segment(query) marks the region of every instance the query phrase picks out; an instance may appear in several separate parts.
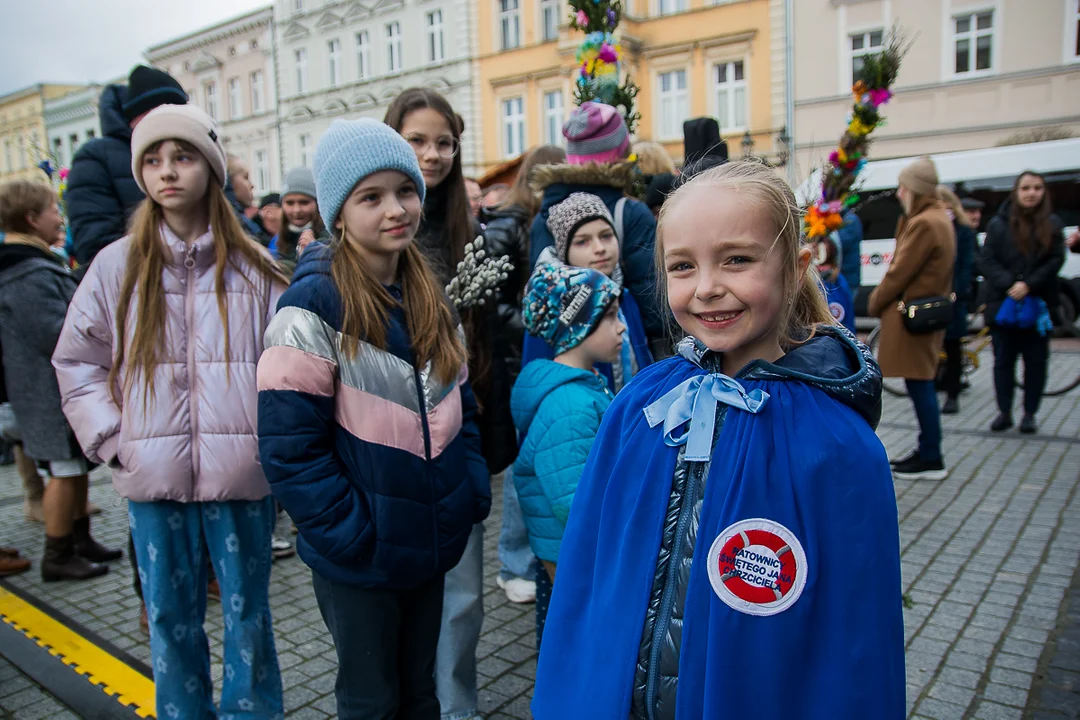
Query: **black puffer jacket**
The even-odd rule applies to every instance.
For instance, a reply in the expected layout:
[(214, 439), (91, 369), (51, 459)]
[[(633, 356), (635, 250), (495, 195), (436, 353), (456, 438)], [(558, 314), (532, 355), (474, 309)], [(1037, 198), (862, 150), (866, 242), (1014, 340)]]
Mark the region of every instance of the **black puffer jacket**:
[(100, 121), (103, 137), (89, 141), (78, 150), (71, 165), (65, 197), (66, 208), (73, 236), (74, 257), (83, 271), (101, 249), (126, 234), (129, 219), (144, 196), (136, 183), (131, 170), (132, 159), (130, 145), (132, 131), (120, 110), (127, 90), (121, 85), (108, 85), (101, 94), (99, 106)]
[(529, 261), (529, 237), (532, 217), (528, 210), (518, 205), (484, 211), (485, 243), (489, 254), (494, 257), (508, 256), (513, 265), (506, 280), (501, 283), (496, 292), (496, 332), (493, 341), (493, 352), (506, 360), (511, 386), (520, 370), (524, 329), (521, 313), (522, 290), (531, 272)]
[[(631, 720), (674, 720), (677, 694), (684, 611), (710, 463), (685, 461), (686, 445), (680, 448), (648, 607), (641, 639), (632, 695)], [(876, 427), (881, 415), (881, 374), (868, 349), (841, 328), (820, 328), (816, 336), (788, 353), (774, 364), (777, 370), (752, 365), (735, 377), (750, 380), (793, 380), (814, 386), (859, 412), (872, 427)], [(678, 346), (677, 353), (711, 372), (722, 372), (720, 358), (692, 338), (685, 338)], [(713, 442), (718, 438), (726, 418), (727, 406), (720, 402), (717, 407), (717, 418)], [(865, 359), (869, 372), (856, 379), (859, 368), (859, 353)], [(806, 376), (833, 382), (849, 379), (848, 383), (832, 385), (807, 380)]]
[(993, 325), (1000, 308), (1013, 284), (1021, 280), (1028, 285), (1033, 296), (1043, 299), (1051, 310), (1052, 317), (1056, 317), (1059, 287), (1058, 274), (1065, 261), (1065, 245), (1062, 221), (1055, 215), (1051, 216), (1052, 232), (1049, 250), (1023, 254), (1014, 237), (1008, 224), (1012, 201), (1006, 201), (989, 223), (978, 263), (978, 269), (985, 279), (981, 291), (981, 302), (986, 304), (984, 319), (987, 325)]

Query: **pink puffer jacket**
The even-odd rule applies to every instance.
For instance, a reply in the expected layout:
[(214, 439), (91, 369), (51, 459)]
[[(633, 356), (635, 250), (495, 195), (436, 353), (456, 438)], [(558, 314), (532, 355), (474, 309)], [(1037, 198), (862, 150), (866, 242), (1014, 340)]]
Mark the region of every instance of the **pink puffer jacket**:
[[(190, 250), (165, 226), (162, 231), (168, 250), (163, 282), (167, 309), (166, 338), (153, 379), (154, 394), (144, 402), (144, 383), (139, 378), (121, 407), (117, 406), (106, 380), (116, 352), (115, 332), (117, 303), (131, 240), (128, 236), (106, 247), (96, 257), (72, 301), (53, 359), (61, 391), (64, 412), (88, 458), (112, 466), (114, 487), (120, 495), (134, 501), (171, 500), (189, 502), (262, 499), (270, 492), (260, 464), (257, 434), (256, 365), (263, 350), (263, 336), (284, 287), (259, 276), (255, 269), (238, 257), (234, 259), (243, 276), (230, 263), (224, 274), (230, 335), (230, 356), (226, 365), (224, 331), (215, 290), (215, 264), (211, 233), (199, 237)], [(138, 292), (136, 288), (127, 320), (128, 348), (134, 330)]]

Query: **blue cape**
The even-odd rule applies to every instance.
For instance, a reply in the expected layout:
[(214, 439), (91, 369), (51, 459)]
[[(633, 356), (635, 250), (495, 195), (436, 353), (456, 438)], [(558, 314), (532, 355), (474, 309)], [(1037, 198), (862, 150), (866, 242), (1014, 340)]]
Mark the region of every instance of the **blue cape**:
[[(681, 720), (741, 720), (867, 718), (898, 720), (905, 717), (905, 676), (898, 515), (887, 456), (868, 419), (851, 406), (873, 362), (860, 353), (853, 372), (823, 366), (816, 376), (802, 369), (756, 361), (737, 375), (748, 395), (770, 395), (756, 413), (730, 407), (712, 452), (686, 599), (675, 716)], [(565, 535), (539, 660), (532, 714), (539, 720), (624, 720), (629, 716), (635, 670), (679, 448), (666, 444), (664, 427), (651, 427), (642, 410), (686, 381), (709, 373), (684, 357), (674, 357), (645, 369), (615, 399), (605, 416), (577, 490)], [(721, 598), (710, 579), (708, 557), (714, 541), (737, 522), (765, 519), (786, 528), (805, 552), (803, 584), (795, 602), (776, 614), (756, 615), (735, 609)], [(820, 356), (819, 365), (835, 365)]]

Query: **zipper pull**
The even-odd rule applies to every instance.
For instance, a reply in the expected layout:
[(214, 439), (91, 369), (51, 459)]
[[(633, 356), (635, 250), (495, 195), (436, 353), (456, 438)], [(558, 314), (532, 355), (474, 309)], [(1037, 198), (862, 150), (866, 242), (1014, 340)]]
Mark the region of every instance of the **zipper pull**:
[(192, 244), (189, 249), (184, 264), (186, 268), (191, 269), (195, 268), (195, 256), (197, 249), (196, 245)]

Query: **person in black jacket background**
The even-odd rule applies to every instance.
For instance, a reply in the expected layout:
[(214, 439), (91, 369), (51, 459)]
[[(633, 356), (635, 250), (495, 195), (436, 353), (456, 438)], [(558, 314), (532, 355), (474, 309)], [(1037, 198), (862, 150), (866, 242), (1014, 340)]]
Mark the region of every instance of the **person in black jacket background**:
[(978, 266), (984, 278), (985, 321), (991, 327), (995, 354), (994, 378), (997, 401), (1000, 413), (991, 426), (992, 431), (1001, 432), (1013, 426), (1012, 410), (1016, 361), (1020, 355), (1024, 357), (1024, 414), (1020, 427), (1021, 432), (1031, 434), (1037, 432), (1036, 416), (1045, 386), (1049, 357), (1049, 339), (1034, 328), (1008, 328), (998, 325), (996, 318), (1007, 296), (1020, 303), (1029, 295), (1043, 300), (1049, 308), (1051, 317), (1055, 317), (1058, 304), (1058, 273), (1066, 258), (1062, 222), (1053, 212), (1043, 176), (1033, 171), (1024, 171), (1017, 179), (1010, 197), (989, 222)]
[(946, 329), (944, 349), (947, 357), (944, 382), (947, 398), (941, 410), (942, 414), (955, 414), (959, 412), (959, 397), (962, 387), (962, 374), (963, 354), (962, 339), (968, 332), (968, 304), (972, 284), (976, 243), (975, 230), (958, 197), (947, 186), (938, 186), (939, 197), (945, 205), (947, 214), (951, 216), (956, 239), (956, 258), (954, 266), (953, 292), (956, 298), (953, 308), (953, 320)]
[[(514, 265), (496, 291), (497, 304), (492, 343), (493, 356), (500, 358), (504, 366), (507, 380), (512, 388), (521, 368), (524, 327), (521, 315), (521, 306), (524, 289), (532, 271), (530, 260), (530, 227), (540, 207), (540, 197), (530, 186), (531, 171), (538, 166), (565, 163), (566, 152), (557, 146), (545, 145), (533, 149), (523, 161), (509, 194), (500, 205), (483, 211), (486, 247), (493, 257), (508, 256)], [(508, 467), (503, 478), (503, 511), (498, 550), (501, 567), (497, 582), (512, 603), (529, 603), (535, 601), (536, 591), (533, 566), (535, 558), (531, 550), (511, 471)]]
[(72, 161), (65, 198), (66, 209), (73, 236), (74, 255), (81, 275), (100, 250), (126, 234), (129, 217), (144, 197), (132, 175), (130, 146), (132, 130), (147, 112), (163, 104), (187, 104), (188, 97), (178, 82), (164, 71), (140, 65), (131, 70), (127, 86), (109, 85), (102, 92), (99, 103), (100, 121), (103, 137), (89, 141), (80, 148)]

